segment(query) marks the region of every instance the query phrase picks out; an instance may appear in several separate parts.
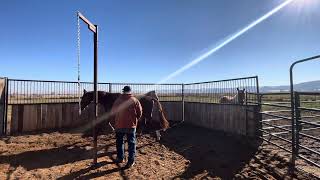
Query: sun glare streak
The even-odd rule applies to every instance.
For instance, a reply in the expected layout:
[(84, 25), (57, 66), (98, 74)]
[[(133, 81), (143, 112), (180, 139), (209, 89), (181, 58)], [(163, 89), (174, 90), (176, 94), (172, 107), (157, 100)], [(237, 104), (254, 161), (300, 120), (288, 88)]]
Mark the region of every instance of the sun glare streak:
[(229, 37), (224, 41), (209, 51), (201, 55), (187, 64), (183, 66), (179, 69), (161, 80), (158, 84), (164, 83), (173, 78), (197, 64), (216, 52), (231, 42), (245, 33), (268, 18), (274, 14), (294, 1), (295, 0), (287, 0), (281, 4), (270, 11), (261, 17), (251, 23), (247, 26), (242, 29)]
[[(170, 74), (157, 83), (151, 88), (145, 90), (145, 92), (147, 92), (151, 90), (157, 90), (160, 85), (177, 76), (200, 62), (204, 60), (228, 44), (259, 24), (268, 18), (288, 5), (295, 0), (287, 0), (281, 4), (270, 11), (261, 17), (257, 19), (239, 31), (229, 36), (223, 41), (217, 45), (217, 46), (201, 55), (174, 72)], [(101, 123), (101, 122), (106, 120), (111, 116), (112, 116), (111, 112), (107, 112), (100, 116), (99, 116), (97, 120), (96, 119), (96, 124)], [(86, 125), (80, 128), (83, 132), (91, 128), (92, 124), (91, 123), (87, 123)], [(130, 104), (128, 103), (123, 103), (115, 112), (115, 113), (120, 111), (125, 108)]]

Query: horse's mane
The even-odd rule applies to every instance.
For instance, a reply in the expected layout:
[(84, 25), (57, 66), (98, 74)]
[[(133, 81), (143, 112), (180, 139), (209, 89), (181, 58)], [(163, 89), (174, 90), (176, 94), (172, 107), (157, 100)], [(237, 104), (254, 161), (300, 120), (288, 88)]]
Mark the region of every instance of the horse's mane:
[(162, 129), (166, 129), (169, 128), (169, 123), (165, 116), (162, 106), (159, 100), (154, 99), (155, 102), (157, 102), (159, 108), (159, 112), (161, 119), (160, 117), (161, 122), (160, 120), (160, 125)]
[(160, 125), (162, 129), (166, 129), (169, 128), (169, 123), (165, 116), (162, 105), (161, 104), (159, 100), (159, 98), (154, 90), (152, 91), (150, 91), (145, 94), (145, 97), (149, 97), (155, 102), (156, 102), (159, 108), (160, 121)]

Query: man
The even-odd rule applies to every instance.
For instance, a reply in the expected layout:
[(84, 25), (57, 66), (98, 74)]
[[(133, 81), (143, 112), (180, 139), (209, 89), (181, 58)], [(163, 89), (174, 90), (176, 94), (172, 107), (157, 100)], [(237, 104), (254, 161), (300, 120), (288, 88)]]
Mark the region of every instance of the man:
[(116, 100), (112, 108), (112, 113), (115, 118), (116, 139), (117, 157), (117, 162), (120, 163), (124, 162), (124, 136), (127, 135), (128, 147), (128, 152), (129, 156), (126, 168), (132, 167), (135, 163), (136, 139), (136, 129), (138, 121), (142, 115), (142, 107), (138, 99), (131, 94), (131, 90), (130, 86), (125, 86), (122, 90), (123, 94)]

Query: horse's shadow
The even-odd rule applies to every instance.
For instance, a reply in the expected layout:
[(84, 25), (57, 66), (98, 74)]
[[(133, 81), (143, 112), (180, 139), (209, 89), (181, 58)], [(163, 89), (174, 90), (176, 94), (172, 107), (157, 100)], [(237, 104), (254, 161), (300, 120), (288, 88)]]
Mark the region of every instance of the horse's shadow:
[(183, 173), (175, 178), (190, 179), (200, 174), (207, 174), (204, 176), (215, 177), (219, 177), (223, 179), (231, 179), (247, 164), (257, 151), (257, 147), (250, 146), (238, 139), (238, 140), (234, 137), (221, 132), (217, 132), (187, 125), (181, 125), (174, 128), (167, 130), (160, 142), (172, 150), (183, 156), (188, 160), (189, 160), (187, 169)]

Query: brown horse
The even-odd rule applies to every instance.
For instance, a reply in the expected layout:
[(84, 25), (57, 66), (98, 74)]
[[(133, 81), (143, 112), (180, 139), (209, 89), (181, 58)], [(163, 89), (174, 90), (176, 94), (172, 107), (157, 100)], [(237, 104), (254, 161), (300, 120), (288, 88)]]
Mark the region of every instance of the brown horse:
[(225, 96), (221, 97), (219, 102), (225, 104), (244, 104), (245, 96), (245, 89), (241, 89), (241, 91), (238, 87), (237, 90), (237, 94), (236, 94), (233, 96)]
[[(137, 97), (142, 106), (143, 111), (142, 116), (140, 120), (138, 125), (139, 131), (145, 130), (146, 131), (150, 131), (162, 129), (166, 129), (169, 127), (169, 123), (164, 114), (163, 111), (161, 104), (158, 99), (151, 96), (145, 95), (139, 95)], [(113, 104), (116, 100), (121, 94), (119, 93), (111, 93), (102, 91), (98, 91), (98, 103), (102, 105), (107, 113), (111, 111)], [(81, 110), (83, 110), (92, 102), (94, 98), (93, 97), (94, 92), (92, 91), (88, 92), (84, 89), (84, 93), (81, 99)], [(156, 122), (152, 121), (153, 117), (152, 112), (154, 112), (157, 107), (159, 109), (155, 112), (158, 112), (159, 122)], [(99, 124), (97, 126), (98, 131), (105, 126), (106, 122), (103, 122)], [(157, 97), (155, 92), (152, 92), (148, 94)], [(112, 121), (112, 118), (110, 118), (105, 121), (109, 122)]]

